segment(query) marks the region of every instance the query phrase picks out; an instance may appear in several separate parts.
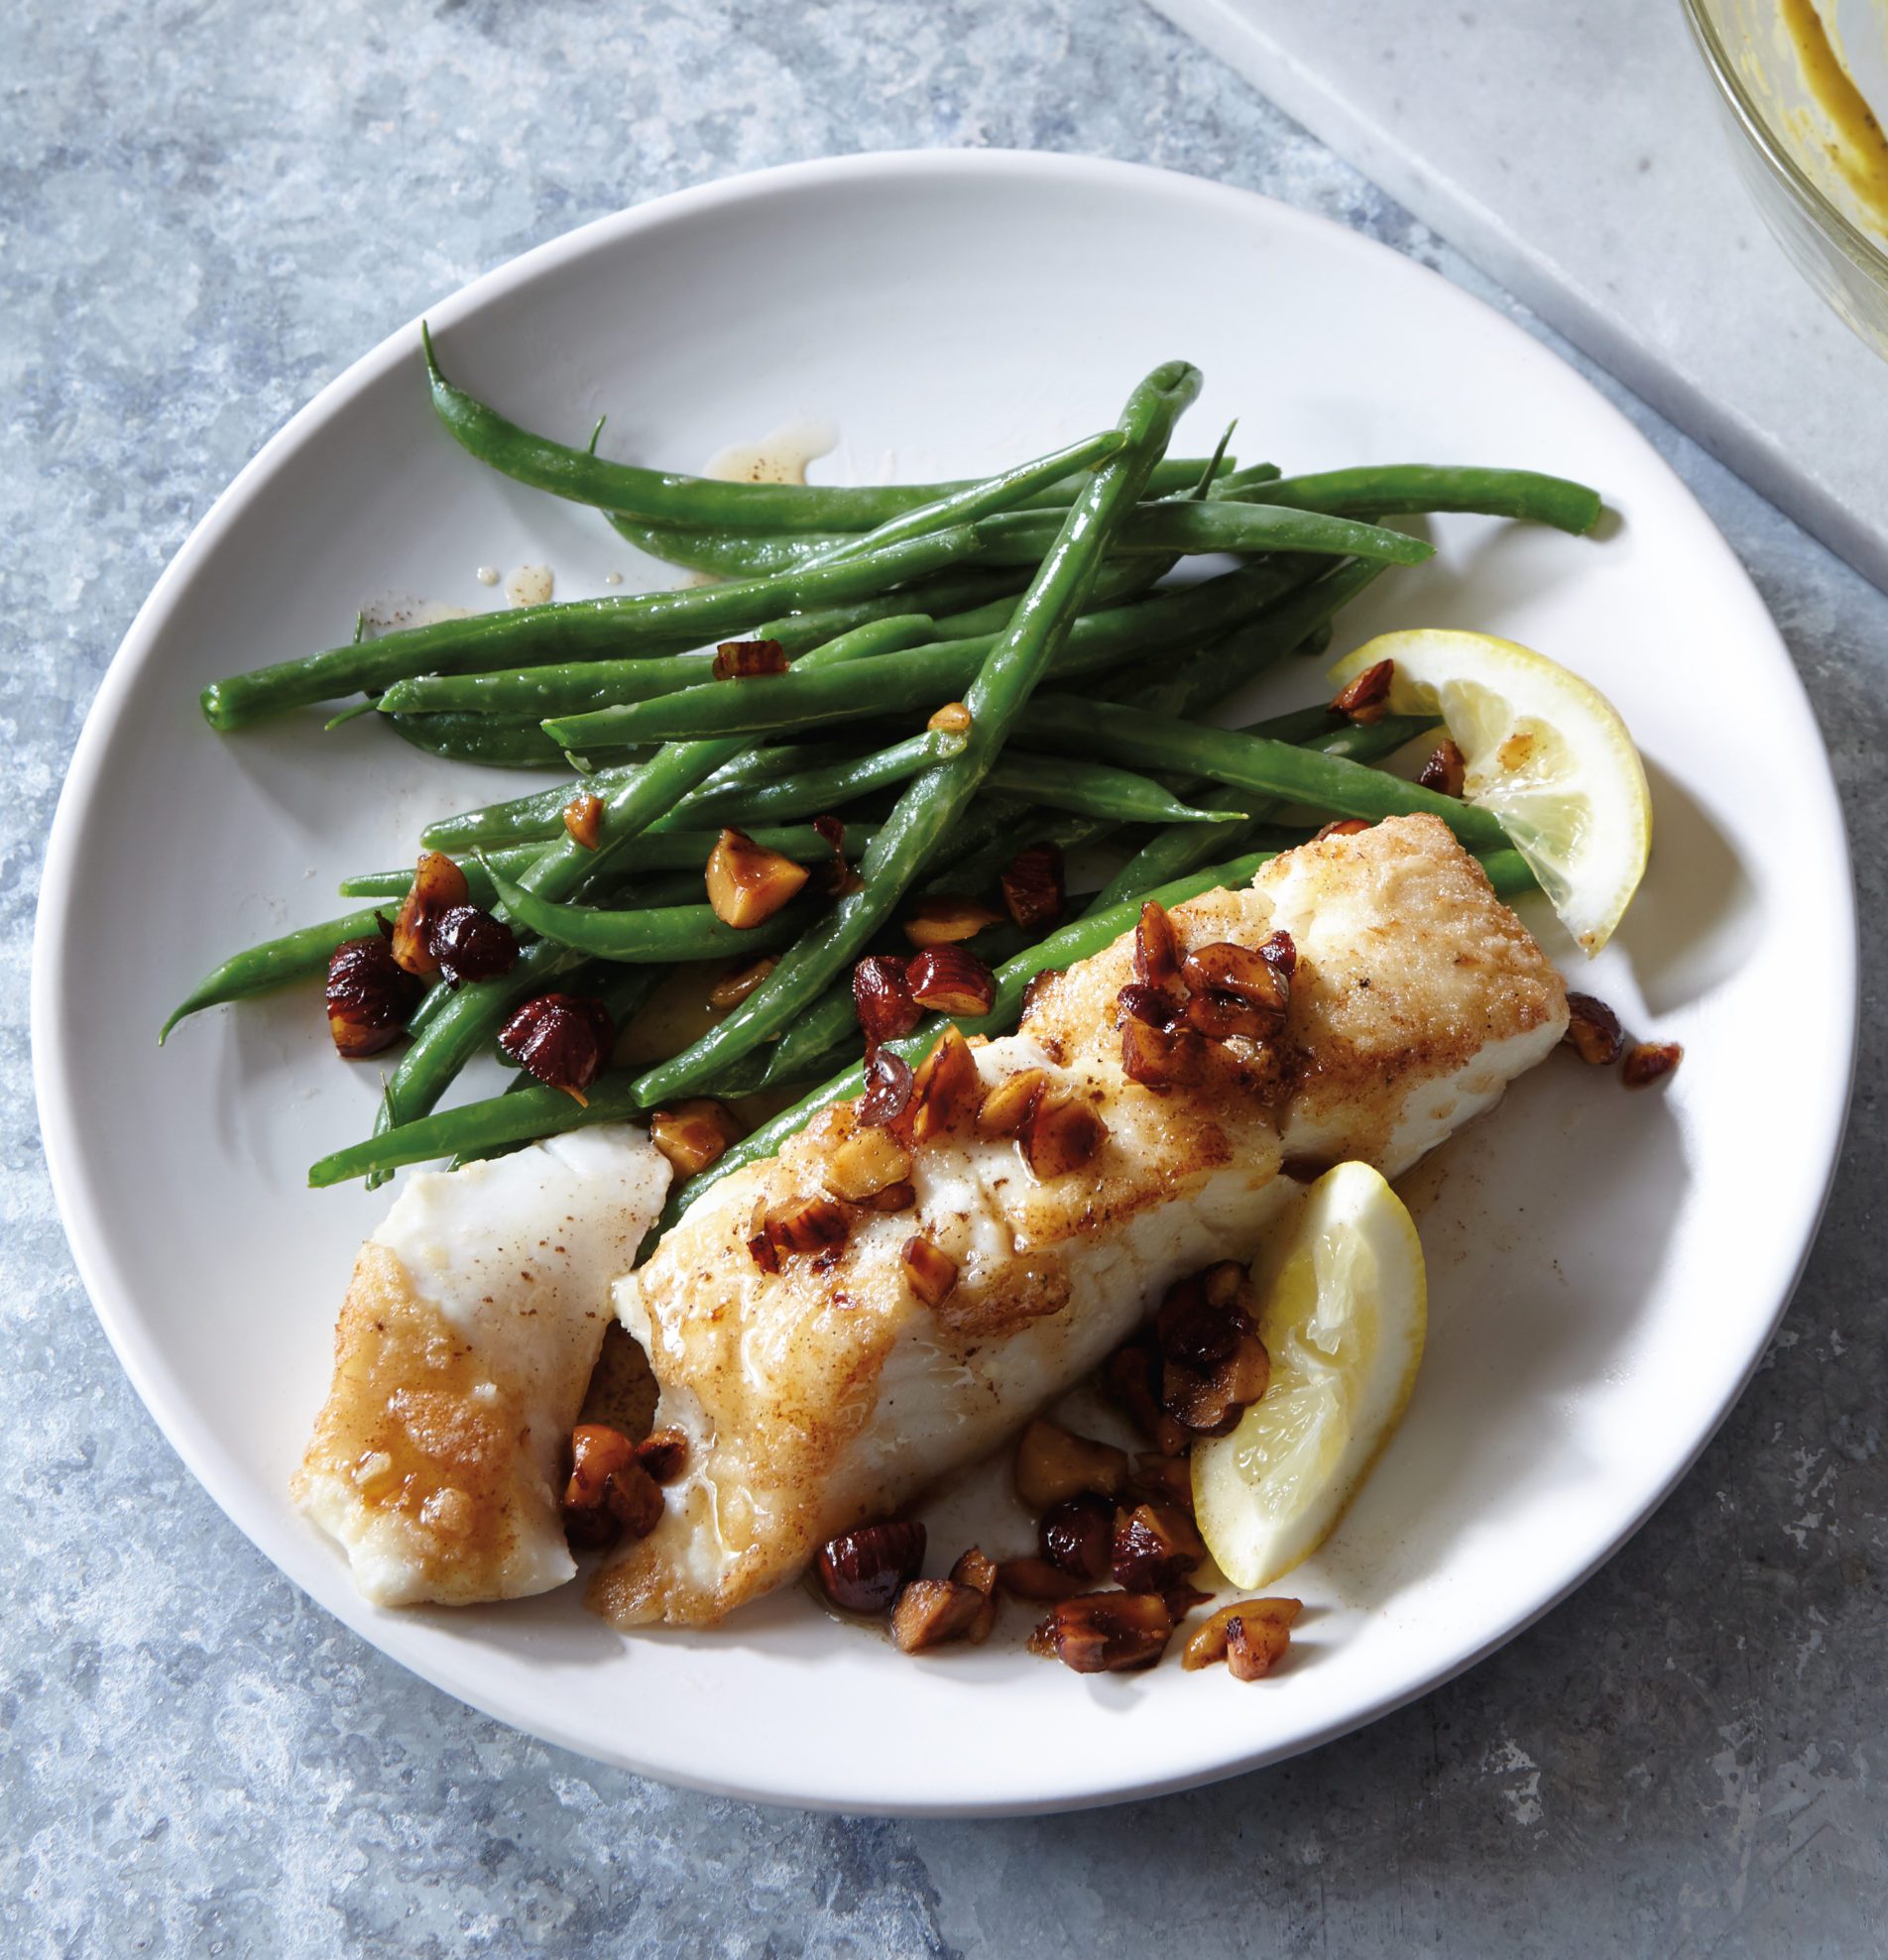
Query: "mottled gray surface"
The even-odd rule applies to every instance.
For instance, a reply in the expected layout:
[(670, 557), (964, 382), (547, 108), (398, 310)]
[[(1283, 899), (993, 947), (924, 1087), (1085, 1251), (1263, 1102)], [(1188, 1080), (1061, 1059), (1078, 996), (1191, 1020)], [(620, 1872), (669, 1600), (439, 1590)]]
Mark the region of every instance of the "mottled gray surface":
[[(10, 1954), (1026, 1954), (1188, 1953), (1850, 1954), (1881, 1950), (1888, 1898), (1884, 1563), (1880, 998), (1887, 604), (1687, 444), (1639, 413), (1753, 569), (1809, 680), (1861, 846), (1867, 964), (1862, 1071), (1845, 1171), (1799, 1301), (1753, 1388), (1684, 1487), (1612, 1565), (1530, 1635), (1424, 1703), (1298, 1764), (1191, 1796), (1065, 1819), (995, 1825), (853, 1822), (753, 1809), (642, 1785), (497, 1728), (402, 1673), (295, 1595), (185, 1476), (123, 1381), (73, 1277), (41, 1165), (27, 1078), (26, 977), (40, 848), (86, 702), (138, 601), (214, 493), (296, 404), (425, 299), (586, 217), (754, 164), (858, 148), (995, 143), (1104, 152), (1219, 175), (1329, 213), (1476, 286), (1458, 259), (1131, 0), (1004, 0), (1004, 4), (443, 4), (171, 2), (14, 11), (4, 118), (0, 696), (9, 784), (0, 806), (4, 1072), (0, 1567), (8, 1602), (0, 1658), (0, 1947)], [(1790, 1139), (1766, 1136), (1754, 1057), (1751, 1173)]]

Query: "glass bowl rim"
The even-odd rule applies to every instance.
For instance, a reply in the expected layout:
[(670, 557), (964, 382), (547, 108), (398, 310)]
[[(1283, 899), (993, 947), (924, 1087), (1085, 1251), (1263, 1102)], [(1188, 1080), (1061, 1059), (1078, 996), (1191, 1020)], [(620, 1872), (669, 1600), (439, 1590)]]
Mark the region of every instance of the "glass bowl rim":
[(1818, 229), (1873, 283), (1888, 289), (1888, 252), (1874, 243), (1823, 193), (1792, 159), (1741, 80), (1707, 9), (1709, 0), (1684, 0), (1685, 12), (1708, 68), (1747, 139)]

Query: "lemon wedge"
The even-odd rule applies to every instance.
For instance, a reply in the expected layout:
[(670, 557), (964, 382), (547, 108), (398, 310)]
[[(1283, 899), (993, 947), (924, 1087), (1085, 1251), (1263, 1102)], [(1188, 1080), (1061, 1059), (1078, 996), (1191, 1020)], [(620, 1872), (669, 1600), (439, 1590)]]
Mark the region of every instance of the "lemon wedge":
[(1263, 1304), (1259, 1330), (1272, 1362), (1269, 1386), (1231, 1434), (1195, 1444), (1191, 1459), (1198, 1526), (1215, 1560), (1235, 1586), (1263, 1587), (1306, 1557), (1330, 1535), (1392, 1433), (1412, 1391), (1426, 1336), (1426, 1277), (1420, 1240), (1410, 1214), (1382, 1177), (1367, 1164), (1348, 1161), (1316, 1181), (1273, 1231), (1252, 1275)]
[(1515, 642), (1472, 632), (1426, 629), (1380, 634), (1330, 669), (1337, 687), (1385, 658), (1395, 663), (1388, 707), (1395, 715), (1439, 714), (1466, 760), (1466, 798), (1494, 814), (1532, 869), (1563, 923), (1590, 956), (1598, 952), (1616, 927), (1643, 876), (1651, 841), (1651, 807), (1643, 764), (1622, 719), (1600, 692), (1559, 663)]

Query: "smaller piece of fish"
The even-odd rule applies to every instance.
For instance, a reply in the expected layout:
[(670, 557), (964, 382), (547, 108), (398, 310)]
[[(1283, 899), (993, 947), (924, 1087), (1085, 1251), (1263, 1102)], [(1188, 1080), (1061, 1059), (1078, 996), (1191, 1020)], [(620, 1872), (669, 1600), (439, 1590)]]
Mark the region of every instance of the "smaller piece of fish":
[(665, 1199), (671, 1169), (641, 1128), (612, 1125), (583, 1130), (449, 1173), (414, 1172), (359, 1256), (336, 1327), (334, 1379), (292, 1492), (308, 1516), (347, 1550), (358, 1589), (375, 1604), (469, 1603), (525, 1596), (562, 1584), (576, 1573), (562, 1528), (557, 1477), (610, 1318), (610, 1284), (629, 1264)]

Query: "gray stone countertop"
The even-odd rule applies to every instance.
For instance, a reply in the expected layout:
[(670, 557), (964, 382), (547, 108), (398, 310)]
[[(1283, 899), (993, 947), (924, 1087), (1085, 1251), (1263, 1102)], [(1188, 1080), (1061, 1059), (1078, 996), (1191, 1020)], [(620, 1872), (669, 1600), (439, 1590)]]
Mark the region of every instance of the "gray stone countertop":
[[(1, 124), (0, 708), (8, 789), (0, 801), (0, 1051), (5, 1070), (0, 1257), (0, 1948), (10, 1954), (1101, 1955), (1118, 1953), (1864, 1954), (1888, 1941), (1883, 1286), (1883, 862), (1888, 853), (1888, 602), (1634, 402), (1623, 403), (1724, 527), (1786, 633), (1833, 753), (1859, 861), (1865, 957), (1861, 1069), (1844, 1169), (1796, 1304), (1747, 1395), (1681, 1489), (1612, 1564), (1536, 1628), (1457, 1682), (1358, 1735), (1279, 1769), (1178, 1798), (1064, 1818), (990, 1824), (858, 1821), (754, 1808), (646, 1785), (498, 1727), (401, 1672), (300, 1597), (231, 1527), (177, 1461), (122, 1378), (73, 1275), (41, 1161), (28, 1071), (27, 973), (42, 845), (84, 709), (136, 606), (215, 493), (296, 405), (428, 298), (578, 222), (668, 189), (794, 157), (903, 146), (1003, 145), (1096, 152), (1221, 177), (1325, 212), (1486, 292), (1458, 257), (1135, 0), (107, 0), (14, 14)], [(1776, 1054), (1753, 1060), (1750, 1173), (1763, 1178), (1762, 1070), (1789, 1067), (1789, 1002), (1779, 1000)]]

